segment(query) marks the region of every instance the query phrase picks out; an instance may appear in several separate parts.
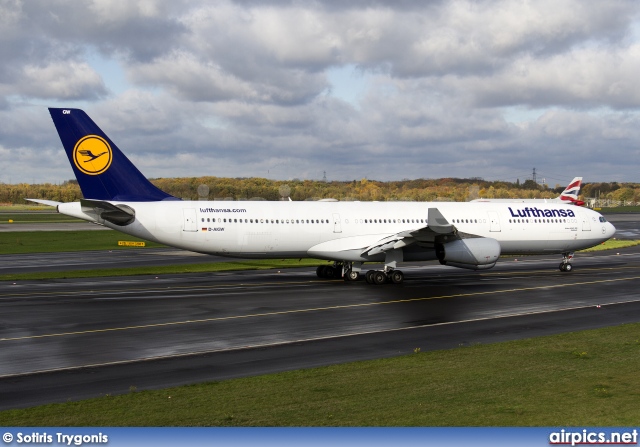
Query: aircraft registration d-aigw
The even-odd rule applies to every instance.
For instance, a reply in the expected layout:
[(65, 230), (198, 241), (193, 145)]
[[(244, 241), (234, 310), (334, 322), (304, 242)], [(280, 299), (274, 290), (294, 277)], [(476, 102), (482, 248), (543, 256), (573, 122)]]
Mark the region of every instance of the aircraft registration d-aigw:
[(574, 251), (597, 245), (613, 236), (616, 228), (595, 211), (561, 203), (520, 204), (516, 203), (364, 202), (284, 202), (249, 201), (245, 202), (183, 201), (158, 189), (140, 172), (83, 110), (52, 108), (49, 110), (85, 199), (68, 203), (31, 199), (36, 202), (56, 206), (58, 212), (108, 227), (127, 234), (194, 252), (240, 258), (317, 258), (334, 262), (317, 268), (318, 276), (326, 278), (342, 277), (346, 280), (358, 280), (365, 262), (384, 263), (384, 270), (369, 270), (366, 275), (368, 283), (403, 282), (404, 276), (396, 264), (406, 261), (439, 260), (441, 264), (475, 270), (492, 269), (501, 254), (563, 254), (560, 270), (569, 272)]

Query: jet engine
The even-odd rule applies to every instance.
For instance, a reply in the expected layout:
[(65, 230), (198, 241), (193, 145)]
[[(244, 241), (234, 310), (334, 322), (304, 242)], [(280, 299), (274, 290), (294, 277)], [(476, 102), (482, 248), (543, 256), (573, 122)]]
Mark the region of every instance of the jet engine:
[(490, 269), (495, 265), (501, 253), (501, 248), (497, 240), (490, 238), (480, 238), (461, 239), (441, 244), (435, 244), (436, 255), (441, 264), (456, 267), (477, 270)]

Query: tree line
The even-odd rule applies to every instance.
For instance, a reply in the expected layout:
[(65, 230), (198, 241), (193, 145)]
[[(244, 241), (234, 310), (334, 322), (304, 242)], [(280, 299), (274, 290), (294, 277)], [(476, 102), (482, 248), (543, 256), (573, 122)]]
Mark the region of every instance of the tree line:
[[(258, 178), (195, 177), (191, 178), (160, 178), (151, 180), (156, 186), (174, 196), (189, 200), (207, 199), (212, 200), (254, 200), (259, 199), (272, 201), (288, 198), (295, 201), (327, 199), (370, 201), (466, 201), (478, 198), (553, 198), (558, 196), (567, 185), (557, 185), (552, 188), (547, 185), (540, 185), (530, 180), (522, 182), (487, 181), (479, 178), (467, 179), (451, 178), (406, 180), (385, 182), (365, 179), (349, 181), (290, 180), (281, 181)], [(25, 198), (44, 199), (65, 202), (78, 200), (83, 197), (76, 180), (70, 180), (60, 184), (0, 184), (0, 203), (26, 204)], [(640, 202), (640, 184), (632, 183), (604, 182), (583, 184), (581, 198), (597, 198), (617, 201)]]

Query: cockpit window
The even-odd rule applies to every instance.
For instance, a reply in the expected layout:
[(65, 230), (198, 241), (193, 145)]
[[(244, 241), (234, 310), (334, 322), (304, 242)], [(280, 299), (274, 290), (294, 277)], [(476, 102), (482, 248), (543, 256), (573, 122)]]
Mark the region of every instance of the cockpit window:
[(600, 216), (599, 219), (600, 222), (607, 222), (605, 218), (602, 216)]

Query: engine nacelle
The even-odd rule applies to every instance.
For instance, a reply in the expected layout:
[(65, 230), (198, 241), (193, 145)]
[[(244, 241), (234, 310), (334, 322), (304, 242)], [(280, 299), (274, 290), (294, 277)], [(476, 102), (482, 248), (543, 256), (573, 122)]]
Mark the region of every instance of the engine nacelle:
[(498, 241), (492, 238), (471, 238), (465, 239), (457, 240), (443, 244), (435, 244), (436, 255), (441, 264), (451, 266), (475, 270), (486, 269), (492, 268), (497, 261), (501, 253), (501, 248)]

